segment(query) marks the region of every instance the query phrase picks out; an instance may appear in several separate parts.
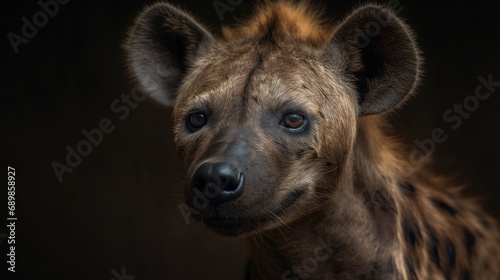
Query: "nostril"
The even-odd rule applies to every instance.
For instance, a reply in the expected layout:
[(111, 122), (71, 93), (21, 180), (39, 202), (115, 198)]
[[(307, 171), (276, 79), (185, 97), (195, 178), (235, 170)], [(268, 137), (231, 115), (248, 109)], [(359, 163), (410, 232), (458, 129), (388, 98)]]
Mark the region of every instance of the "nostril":
[(244, 177), (242, 173), (232, 165), (226, 162), (218, 163), (214, 163), (206, 162), (197, 169), (192, 178), (191, 186), (193, 190), (197, 189), (206, 195), (213, 203), (217, 204), (231, 200), (241, 195), (244, 185)]
[(231, 191), (236, 191), (241, 181), (241, 173), (232, 166), (226, 163), (216, 164), (214, 170), (214, 174), (217, 179), (216, 183), (222, 191), (232, 192)]

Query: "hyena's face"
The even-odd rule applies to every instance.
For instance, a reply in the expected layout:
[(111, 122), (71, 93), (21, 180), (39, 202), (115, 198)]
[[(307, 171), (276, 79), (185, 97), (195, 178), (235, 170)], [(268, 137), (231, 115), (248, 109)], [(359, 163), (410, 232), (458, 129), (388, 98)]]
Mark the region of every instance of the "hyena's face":
[[(174, 108), (175, 140), (186, 170), (185, 198), (194, 215), (219, 233), (230, 235), (241, 235), (288, 224), (321, 207), (336, 188), (351, 154), (359, 117), (384, 111), (399, 103), (414, 86), (417, 79), (418, 58), (413, 41), (402, 23), (388, 10), (372, 5), (354, 12), (335, 32), (322, 29), (304, 7), (279, 3), (263, 9), (256, 21), (243, 28), (225, 32), (224, 38), (218, 40), (188, 15), (167, 4), (157, 4), (144, 11), (131, 33), (127, 46), (131, 69), (145, 90), (158, 100)], [(363, 37), (364, 27), (374, 17), (381, 21), (378, 33)]]
[(185, 187), (186, 200), (199, 214), (204, 223), (225, 234), (237, 234), (290, 222), (294, 218), (314, 209), (313, 205), (320, 205), (321, 193), (327, 193), (327, 186), (331, 187), (350, 148), (354, 134), (356, 96), (343, 80), (321, 63), (321, 52), (295, 45), (277, 49), (272, 46), (250, 44), (242, 46), (227, 43), (214, 46), (203, 59), (198, 62), (197, 67), (185, 80), (179, 91), (174, 109), (175, 129), (175, 140), (186, 166), (188, 182)]

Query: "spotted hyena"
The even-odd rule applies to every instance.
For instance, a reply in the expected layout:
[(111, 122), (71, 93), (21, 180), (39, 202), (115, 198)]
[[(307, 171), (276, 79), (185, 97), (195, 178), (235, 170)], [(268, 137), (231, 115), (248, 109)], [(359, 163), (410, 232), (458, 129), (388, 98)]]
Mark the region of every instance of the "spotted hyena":
[(163, 2), (150, 6), (141, 13), (130, 33), (126, 46), (130, 69), (140, 86), (157, 101), (173, 108), (175, 142), (186, 169), (185, 199), (193, 215), (213, 230), (223, 235), (254, 240), (247, 277), (254, 279), (500, 279), (500, 241), (496, 222), (481, 211), (472, 200), (464, 198), (454, 188), (445, 188), (446, 182), (428, 170), (413, 166), (401, 145), (389, 136), (385, 118), (413, 94), (419, 82), (421, 59), (412, 31), (388, 6), (366, 5), (353, 10), (343, 21), (332, 24), (320, 17), (318, 12), (307, 4), (278, 1), (260, 5), (254, 15), (241, 25), (223, 28), (216, 36), (186, 12)]

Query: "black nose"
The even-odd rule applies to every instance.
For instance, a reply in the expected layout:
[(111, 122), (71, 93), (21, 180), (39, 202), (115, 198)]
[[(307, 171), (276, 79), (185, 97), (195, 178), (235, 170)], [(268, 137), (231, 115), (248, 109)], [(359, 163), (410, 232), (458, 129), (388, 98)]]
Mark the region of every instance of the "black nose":
[(197, 169), (192, 178), (191, 185), (193, 193), (194, 192), (202, 193), (214, 206), (233, 200), (240, 196), (243, 191), (244, 185), (244, 178), (243, 174), (230, 164), (225, 162), (213, 163), (207, 162), (204, 163)]

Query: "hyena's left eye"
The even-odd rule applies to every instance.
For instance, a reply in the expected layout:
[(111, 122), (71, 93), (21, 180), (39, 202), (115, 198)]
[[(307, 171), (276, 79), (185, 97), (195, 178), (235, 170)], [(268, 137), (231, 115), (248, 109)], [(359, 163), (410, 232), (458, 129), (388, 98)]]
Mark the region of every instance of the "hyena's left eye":
[(207, 116), (205, 113), (201, 112), (194, 112), (190, 114), (189, 113), (187, 120), (187, 127), (190, 132), (195, 132), (205, 126), (208, 120)]
[(296, 131), (299, 130), (305, 126), (306, 122), (306, 118), (302, 114), (296, 113), (288, 113), (283, 116), (280, 125), (287, 129), (292, 131)]

